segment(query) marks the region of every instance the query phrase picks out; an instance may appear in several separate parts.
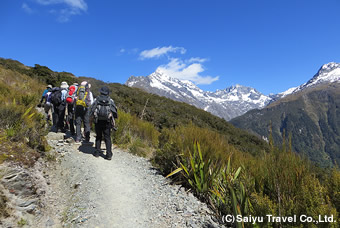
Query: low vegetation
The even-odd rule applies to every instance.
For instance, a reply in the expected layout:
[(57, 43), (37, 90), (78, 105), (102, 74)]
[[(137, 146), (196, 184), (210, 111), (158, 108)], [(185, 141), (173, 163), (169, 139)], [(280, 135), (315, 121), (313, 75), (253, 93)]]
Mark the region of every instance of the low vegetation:
[(44, 136), (46, 133), (44, 117), (34, 108), (39, 101), (40, 96), (39, 94), (42, 88), (40, 83), (30, 77), (11, 70), (0, 68), (0, 162), (9, 160), (29, 166), (33, 165), (36, 160), (41, 154), (36, 151), (47, 151), (49, 148)]
[[(135, 154), (150, 158), (155, 166), (165, 175), (169, 174), (174, 182), (180, 183), (189, 188), (201, 199), (208, 203), (218, 216), (223, 216), (228, 214), (262, 216), (270, 215), (279, 216), (307, 215), (317, 219), (319, 215), (332, 215), (337, 220), (340, 216), (340, 173), (337, 168), (329, 169), (316, 167), (306, 159), (292, 152), (291, 140), (284, 137), (280, 147), (274, 145), (272, 136), (269, 132), (269, 143), (234, 127), (222, 119), (183, 103), (175, 102), (168, 99), (116, 84), (109, 84), (114, 99), (119, 109), (116, 125), (118, 129), (113, 134), (113, 142)], [(43, 117), (32, 108), (38, 103), (40, 93), (45, 87), (37, 81), (57, 85), (63, 80), (68, 82), (89, 80), (96, 95), (98, 88), (106, 83), (90, 78), (76, 78), (68, 73), (57, 73), (38, 65), (30, 69), (15, 61), (0, 59), (0, 141), (0, 159), (5, 160), (9, 159), (30, 165), (40, 153), (34, 154), (34, 148), (44, 152), (48, 148), (43, 136)], [(304, 225), (298, 221), (294, 224), (276, 223), (257, 223), (256, 227), (289, 226), (300, 227)], [(250, 225), (237, 223), (237, 228)], [(337, 225), (325, 223), (327, 227)], [(31, 160), (20, 161), (24, 157)], [(317, 224), (309, 224), (311, 228)]]

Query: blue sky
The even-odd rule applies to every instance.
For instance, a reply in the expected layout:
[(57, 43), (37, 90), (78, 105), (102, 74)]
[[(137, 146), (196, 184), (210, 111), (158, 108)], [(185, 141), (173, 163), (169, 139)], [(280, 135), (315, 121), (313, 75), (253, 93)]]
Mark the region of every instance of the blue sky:
[(89, 76), (108, 82), (124, 83), (130, 76), (146, 76), (158, 69), (179, 78), (193, 80), (201, 89), (213, 91), (237, 84), (253, 87), (265, 94), (282, 92), (292, 87), (300, 85), (310, 79), (324, 63), (340, 61), (340, 0), (334, 0), (203, 0), (96, 0), (0, 0), (0, 57), (15, 59), (29, 66), (36, 64), (44, 65), (55, 71), (67, 71), (79, 76)]

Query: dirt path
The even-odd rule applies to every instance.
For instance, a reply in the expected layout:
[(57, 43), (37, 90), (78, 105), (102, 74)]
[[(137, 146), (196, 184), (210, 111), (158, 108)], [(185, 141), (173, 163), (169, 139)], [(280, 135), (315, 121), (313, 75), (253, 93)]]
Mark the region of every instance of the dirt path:
[[(60, 158), (57, 166), (49, 175), (55, 195), (56, 212), (59, 222), (52, 219), (42, 224), (48, 224), (52, 227), (64, 226), (69, 227), (122, 227), (126, 228), (179, 227), (221, 227), (215, 223), (207, 206), (196, 199), (191, 193), (187, 193), (182, 187), (175, 185), (170, 185), (167, 180), (156, 171), (146, 159), (138, 157), (117, 148), (113, 148), (113, 157), (111, 161), (105, 160), (103, 154), (98, 159), (92, 155), (94, 148), (90, 145), (77, 145), (63, 141), (61, 133), (49, 133), (48, 141)], [(94, 138), (90, 138), (93, 143)], [(106, 148), (103, 143), (102, 148)]]

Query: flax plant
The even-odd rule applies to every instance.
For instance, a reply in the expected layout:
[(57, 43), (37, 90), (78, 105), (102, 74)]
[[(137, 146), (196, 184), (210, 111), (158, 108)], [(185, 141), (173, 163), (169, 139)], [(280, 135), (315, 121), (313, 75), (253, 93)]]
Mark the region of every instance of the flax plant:
[(211, 159), (203, 157), (200, 145), (196, 140), (194, 144), (193, 154), (189, 151), (189, 157), (183, 158), (183, 162), (180, 162), (180, 167), (175, 170), (166, 177), (169, 177), (179, 172), (184, 171), (182, 174), (187, 181), (194, 192), (201, 198), (208, 199), (210, 190), (212, 189), (214, 183), (217, 176), (220, 171), (216, 163), (213, 163)]
[[(220, 207), (229, 207), (231, 203), (232, 212), (235, 217), (239, 215), (244, 216), (248, 214), (249, 210), (250, 201), (245, 187), (243, 183), (241, 182), (239, 177), (241, 172), (241, 166), (236, 170), (232, 168), (230, 162), (231, 156), (229, 156), (228, 162), (226, 167), (220, 171), (220, 174), (216, 180), (216, 183), (214, 187), (211, 191), (213, 197), (219, 199), (221, 203)], [(242, 223), (236, 222), (236, 227), (244, 227), (243, 221)]]

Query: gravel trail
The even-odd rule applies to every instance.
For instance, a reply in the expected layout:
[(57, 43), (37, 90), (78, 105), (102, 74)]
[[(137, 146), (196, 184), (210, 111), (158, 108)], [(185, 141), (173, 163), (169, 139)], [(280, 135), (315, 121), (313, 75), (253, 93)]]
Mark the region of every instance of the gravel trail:
[[(180, 186), (171, 184), (153, 168), (148, 160), (131, 154), (118, 148), (113, 148), (113, 156), (111, 161), (105, 160), (103, 154), (98, 158), (93, 156), (94, 147), (90, 145), (78, 145), (63, 139), (63, 134), (48, 133), (48, 141), (59, 157), (59, 163), (49, 177), (58, 199), (60, 207), (56, 209), (60, 223), (64, 227), (122, 227), (126, 228), (193, 227), (224, 227), (217, 224), (206, 204), (202, 203)], [(59, 222), (50, 222), (50, 227), (57, 227)], [(90, 142), (95, 142), (93, 137)], [(102, 149), (106, 147), (103, 143)]]

